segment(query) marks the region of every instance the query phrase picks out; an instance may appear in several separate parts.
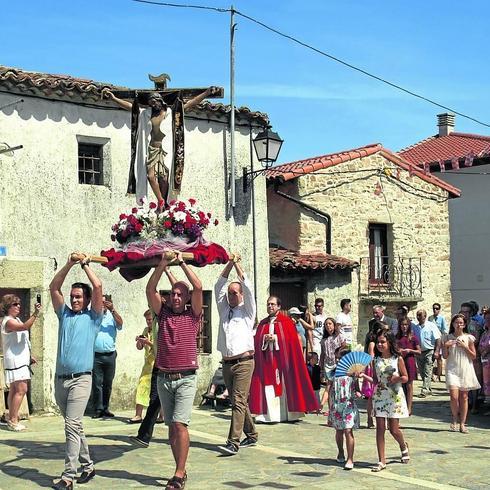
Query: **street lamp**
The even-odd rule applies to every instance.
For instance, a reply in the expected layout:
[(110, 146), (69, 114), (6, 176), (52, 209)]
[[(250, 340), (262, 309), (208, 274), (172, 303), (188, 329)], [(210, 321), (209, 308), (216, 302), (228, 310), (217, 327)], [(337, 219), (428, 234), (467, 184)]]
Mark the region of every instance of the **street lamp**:
[(283, 141), (277, 133), (272, 131), (270, 125), (259, 133), (253, 141), (254, 148), (258, 159), (264, 168), (254, 171), (247, 172), (247, 168), (243, 168), (243, 192), (246, 193), (249, 185), (248, 179), (250, 176), (253, 181), (256, 176), (265, 172), (277, 160)]

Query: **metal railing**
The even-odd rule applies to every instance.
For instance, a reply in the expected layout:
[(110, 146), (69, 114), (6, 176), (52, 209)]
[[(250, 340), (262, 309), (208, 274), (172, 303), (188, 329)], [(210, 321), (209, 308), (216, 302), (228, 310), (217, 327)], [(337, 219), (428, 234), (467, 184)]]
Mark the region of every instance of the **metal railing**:
[(397, 256), (392, 257), (388, 256), (380, 256), (375, 258), (365, 257), (360, 259), (359, 280), (359, 295), (376, 296), (386, 296), (402, 298), (418, 298), (422, 297), (422, 257), (411, 257), (405, 258)]

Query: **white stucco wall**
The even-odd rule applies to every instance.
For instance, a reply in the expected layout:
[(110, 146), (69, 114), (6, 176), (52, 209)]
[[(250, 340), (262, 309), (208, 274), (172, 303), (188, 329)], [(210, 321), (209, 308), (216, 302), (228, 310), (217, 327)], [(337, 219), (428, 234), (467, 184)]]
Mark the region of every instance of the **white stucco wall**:
[[(438, 177), (453, 185), (462, 191), (461, 198), (449, 201), (450, 238), (451, 244), (451, 289), (453, 302), (452, 307), (453, 313), (457, 313), (462, 302), (474, 300), (480, 305), (490, 304), (490, 200), (488, 189), (490, 181), (490, 165), (480, 165), (475, 167), (461, 168), (456, 173), (437, 173)], [(433, 231), (437, 233), (437, 225)], [(486, 172), (488, 175), (478, 175)]]
[[(0, 260), (1, 287), (24, 287), (30, 289), (32, 303), (38, 291), (42, 291), (45, 311), (33, 331), (33, 350), (39, 362), (33, 382), (34, 403), (37, 408), (50, 408), (53, 403), (53, 376), (55, 365), (57, 341), (57, 320), (51, 306), (47, 288), (54, 274), (54, 264), (63, 265), (69, 253), (76, 250), (95, 253), (112, 246), (110, 239), (111, 227), (121, 212), (134, 205), (134, 196), (126, 196), (130, 148), (130, 113), (120, 110), (85, 106), (73, 103), (24, 96), (24, 103), (0, 111), (0, 140), (12, 146), (21, 144), (25, 147), (10, 158), (0, 154), (0, 244), (8, 247), (8, 258)], [(208, 230), (206, 237), (222, 245), (228, 250), (242, 254), (243, 265), (253, 279), (252, 268), (253, 261), (252, 218), (250, 211), (250, 194), (244, 196), (238, 180), (236, 217), (229, 216), (225, 183), (229, 172), (229, 134), (224, 133), (226, 124), (188, 119), (186, 123), (186, 163), (180, 197), (196, 197), (220, 222), (219, 226)], [(141, 332), (145, 324), (142, 315), (146, 308), (145, 289), (147, 278), (128, 283), (116, 272), (110, 273), (101, 266), (93, 265), (103, 282), (105, 292), (112, 294), (115, 305), (125, 321), (124, 327), (117, 340), (118, 360), (113, 396), (116, 406), (134, 406), (134, 391), (143, 362), (142, 353), (134, 348), (134, 337)], [(79, 136), (109, 138), (110, 149), (110, 178), (107, 186), (79, 185), (78, 177), (77, 138)], [(264, 179), (255, 180), (257, 229), (257, 286), (259, 297), (259, 312), (263, 313), (269, 280), (267, 217)], [(213, 303), (212, 316), (213, 354), (201, 357), (200, 385), (206, 386), (219, 360), (216, 350), (217, 326), (217, 312)], [(237, 177), (241, 175), (241, 167), (250, 165), (250, 145), (249, 128), (236, 128)], [(223, 266), (208, 266), (197, 271), (205, 290), (211, 290)], [(76, 266), (67, 278), (64, 293), (68, 297), (68, 285), (86, 277)], [(1, 93), (0, 106), (20, 98), (16, 95)], [(180, 270), (175, 270), (177, 277), (183, 278)]]

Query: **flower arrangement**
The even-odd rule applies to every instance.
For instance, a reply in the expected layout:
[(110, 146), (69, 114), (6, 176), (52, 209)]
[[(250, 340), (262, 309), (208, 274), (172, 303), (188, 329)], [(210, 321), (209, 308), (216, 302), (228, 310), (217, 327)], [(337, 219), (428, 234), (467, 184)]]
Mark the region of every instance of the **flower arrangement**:
[[(203, 232), (211, 223), (212, 215), (201, 208), (196, 199), (191, 198), (187, 200), (178, 200), (170, 201), (168, 207), (160, 210), (155, 202), (149, 202), (143, 198), (141, 206), (134, 207), (129, 211), (120, 215), (118, 222), (113, 225), (111, 239), (122, 245), (129, 242), (140, 241), (149, 241), (161, 239), (169, 240), (173, 237), (181, 237), (193, 241), (201, 237)], [(218, 220), (214, 219), (213, 224), (218, 226)]]

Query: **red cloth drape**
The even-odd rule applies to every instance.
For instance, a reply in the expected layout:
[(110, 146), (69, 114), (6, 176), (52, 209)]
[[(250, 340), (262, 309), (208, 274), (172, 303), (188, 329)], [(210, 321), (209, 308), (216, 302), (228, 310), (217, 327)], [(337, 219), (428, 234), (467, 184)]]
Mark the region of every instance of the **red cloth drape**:
[[(139, 279), (145, 276), (152, 268), (148, 266), (136, 267), (139, 261), (159, 256), (157, 254), (133, 252), (126, 252), (118, 251), (113, 248), (101, 252), (101, 255), (108, 258), (108, 262), (102, 265), (106, 267), (111, 271), (120, 266), (131, 264), (132, 268), (119, 268), (120, 274), (129, 282), (135, 279)], [(194, 257), (190, 264), (200, 267), (211, 264), (223, 264), (228, 262), (229, 258), (228, 254), (224, 248), (217, 244), (213, 243), (206, 245), (199, 245), (185, 251), (193, 254)]]

